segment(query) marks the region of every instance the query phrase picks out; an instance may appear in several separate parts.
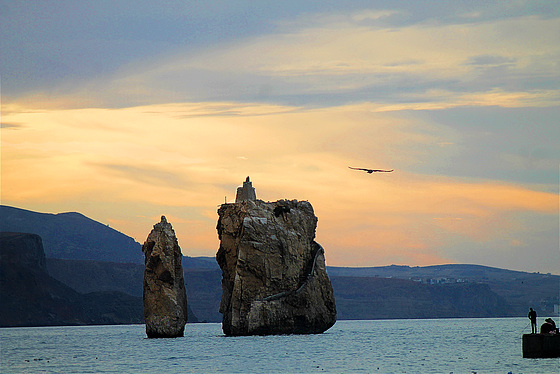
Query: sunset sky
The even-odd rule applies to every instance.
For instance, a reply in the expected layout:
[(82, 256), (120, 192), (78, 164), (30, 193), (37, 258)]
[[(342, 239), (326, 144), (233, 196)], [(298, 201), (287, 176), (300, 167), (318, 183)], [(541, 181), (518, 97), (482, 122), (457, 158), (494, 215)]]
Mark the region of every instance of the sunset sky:
[[(47, 213), (77, 211), (143, 242), (162, 213), (174, 227), (185, 256), (214, 256), (219, 246), (216, 230), (217, 208), (225, 201), (234, 202), (236, 188), (250, 175), (259, 199), (267, 201), (282, 199), (309, 200), (319, 219), (316, 239), (325, 249), (328, 266), (427, 265), (453, 263), (467, 263), (560, 274), (559, 223), (560, 101), (560, 4), (557, 0), (465, 1), (0, 1), (1, 145), (1, 204)], [(391, 173), (365, 174), (347, 166), (396, 170)]]

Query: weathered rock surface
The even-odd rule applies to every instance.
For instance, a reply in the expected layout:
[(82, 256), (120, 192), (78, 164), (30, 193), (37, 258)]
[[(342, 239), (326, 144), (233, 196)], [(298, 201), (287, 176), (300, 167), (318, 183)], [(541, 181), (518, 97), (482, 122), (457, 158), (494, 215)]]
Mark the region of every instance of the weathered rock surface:
[(143, 288), (144, 314), (146, 326), (146, 333), (149, 338), (180, 337), (184, 335), (184, 327), (187, 321), (187, 301), (181, 262), (182, 254), (174, 230), (163, 215), (160, 223), (156, 224), (142, 247), (145, 258), (144, 284)]
[(332, 286), (326, 272), (323, 248), (314, 241), (317, 220), (310, 202), (296, 200), (271, 202), (247, 200), (237, 204), (224, 204), (218, 209), (219, 218), (217, 226), (218, 234), (221, 242), (216, 258), (223, 272), (222, 287), (223, 291), (220, 310), (223, 316), (222, 328), (226, 335), (251, 335), (309, 333), (321, 333), (330, 328), (336, 321), (336, 309)]

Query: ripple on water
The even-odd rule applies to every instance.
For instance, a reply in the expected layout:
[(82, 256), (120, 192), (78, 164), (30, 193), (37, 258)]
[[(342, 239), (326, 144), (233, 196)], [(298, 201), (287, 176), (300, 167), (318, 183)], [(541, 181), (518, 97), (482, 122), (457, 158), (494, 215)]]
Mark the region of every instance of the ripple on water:
[(144, 325), (31, 328), (0, 329), (2, 340), (1, 372), (21, 373), (26, 372), (78, 372), (105, 373), (123, 372), (136, 373), (169, 371), (191, 373), (239, 373), (298, 372), (315, 373), (319, 372), (394, 373), (412, 372), (431, 373), (508, 373), (558, 373), (559, 359), (522, 359), (520, 333), (526, 324), (525, 318), (509, 319), (408, 320), (378, 321), (339, 321), (325, 334), (241, 337), (224, 337), (220, 324), (188, 324), (183, 338), (169, 339), (146, 339)]

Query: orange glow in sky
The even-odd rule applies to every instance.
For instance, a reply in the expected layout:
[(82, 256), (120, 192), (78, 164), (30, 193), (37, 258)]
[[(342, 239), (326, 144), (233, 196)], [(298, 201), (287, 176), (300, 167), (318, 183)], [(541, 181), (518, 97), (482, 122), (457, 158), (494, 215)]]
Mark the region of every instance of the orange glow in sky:
[[(560, 62), (560, 21), (557, 2), (544, 2), (546, 7), (499, 2), (475, 9), (463, 9), (462, 1), (445, 9), (428, 8), (421, 14), (400, 4), (364, 8), (353, 3), (348, 9), (290, 8), (281, 16), (263, 7), (244, 14), (245, 29), (235, 25), (236, 9), (215, 9), (211, 18), (204, 9), (189, 9), (211, 25), (213, 17), (228, 19), (223, 34), (184, 29), (185, 41), (164, 26), (191, 27), (162, 9), (150, 15), (161, 22), (163, 34), (116, 36), (94, 39), (96, 22), (88, 23), (82, 36), (68, 41), (72, 25), (51, 24), (53, 41), (47, 42), (37, 30), (16, 29), (24, 8), (12, 4), (9, 21), (15, 35), (4, 40), (2, 69), (1, 204), (42, 212), (77, 211), (135, 238), (141, 244), (163, 213), (173, 225), (185, 256), (214, 256), (219, 245), (215, 228), (219, 204), (234, 201), (236, 188), (250, 175), (258, 198), (268, 201), (287, 199), (309, 200), (319, 219), (316, 239), (325, 249), (329, 266), (427, 265), (446, 263), (472, 263), (527, 271), (560, 272), (558, 179), (560, 154), (560, 90), (557, 67)], [(102, 52), (83, 59), (73, 54), (79, 39), (87, 46), (101, 46)], [(391, 173), (367, 174), (347, 166), (396, 170)], [(125, 19), (133, 23), (145, 16), (141, 6)], [(36, 6), (35, 13), (52, 12), (51, 19), (69, 16)], [(153, 48), (153, 53), (142, 52), (141, 46)], [(46, 60), (57, 62), (50, 67), (41, 65)]]

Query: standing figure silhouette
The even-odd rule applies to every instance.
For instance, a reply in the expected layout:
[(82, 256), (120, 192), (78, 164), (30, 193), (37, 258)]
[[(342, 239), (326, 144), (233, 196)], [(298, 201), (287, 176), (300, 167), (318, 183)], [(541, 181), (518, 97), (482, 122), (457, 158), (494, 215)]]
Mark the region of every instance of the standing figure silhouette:
[(531, 307), (530, 310), (528, 314), (528, 318), (529, 318), (531, 322), (531, 326), (532, 334), (536, 334), (537, 332), (537, 313)]

